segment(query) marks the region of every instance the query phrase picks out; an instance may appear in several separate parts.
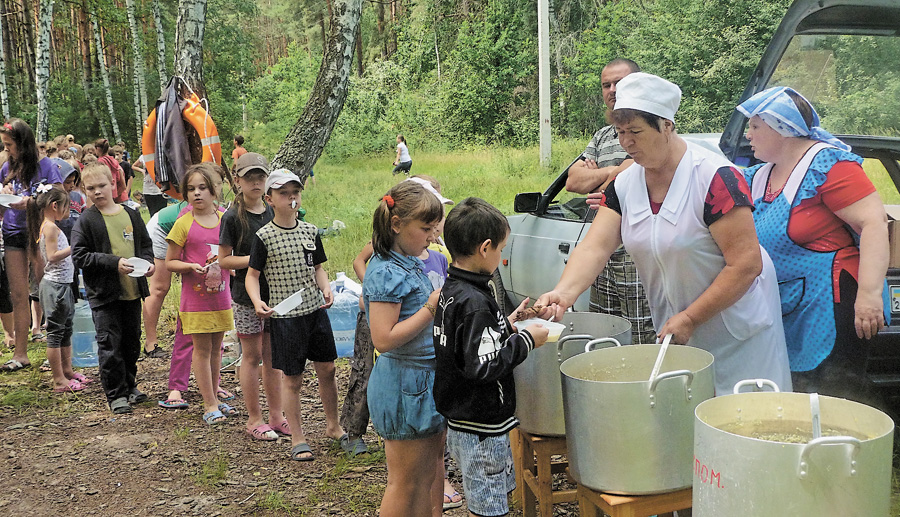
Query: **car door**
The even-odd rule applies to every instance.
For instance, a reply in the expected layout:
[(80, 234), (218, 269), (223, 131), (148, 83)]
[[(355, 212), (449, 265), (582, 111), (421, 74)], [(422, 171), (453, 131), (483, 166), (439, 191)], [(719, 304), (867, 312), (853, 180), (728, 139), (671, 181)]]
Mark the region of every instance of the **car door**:
[[(554, 288), (560, 278), (570, 255), (582, 238), (595, 212), (587, 207), (584, 195), (568, 193), (564, 188), (567, 170), (560, 175), (540, 197), (535, 210), (524, 214), (509, 217), (511, 231), (501, 266), (501, 274), (506, 292), (511, 301), (517, 304), (526, 297), (534, 298)], [(589, 290), (578, 298), (574, 307), (576, 311), (588, 311)]]

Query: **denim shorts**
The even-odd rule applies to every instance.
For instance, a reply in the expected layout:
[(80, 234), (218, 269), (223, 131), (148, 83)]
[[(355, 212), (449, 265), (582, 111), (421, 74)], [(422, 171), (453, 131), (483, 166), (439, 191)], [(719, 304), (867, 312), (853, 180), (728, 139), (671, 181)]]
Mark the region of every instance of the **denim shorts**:
[(486, 517), (502, 516), (509, 513), (508, 494), (516, 488), (514, 468), (508, 433), (500, 436), (481, 438), (475, 434), (457, 431), (449, 429), (447, 439), (447, 445), (452, 456), (456, 459), (461, 471), (468, 510), (475, 515)]
[(367, 391), (368, 406), (373, 426), (380, 436), (388, 440), (406, 440), (426, 438), (443, 431), (445, 427), (445, 419), (437, 412), (433, 397), (434, 373), (434, 361), (422, 362), (399, 359), (383, 354), (377, 360), (370, 376)]

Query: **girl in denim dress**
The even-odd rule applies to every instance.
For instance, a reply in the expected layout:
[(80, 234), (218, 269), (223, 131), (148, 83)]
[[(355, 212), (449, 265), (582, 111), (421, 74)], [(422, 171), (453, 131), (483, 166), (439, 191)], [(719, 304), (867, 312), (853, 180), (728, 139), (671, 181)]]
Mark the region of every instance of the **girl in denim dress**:
[(373, 426), (384, 439), (388, 471), (387, 487), (381, 503), (380, 516), (436, 516), (442, 513), (444, 419), (436, 410), (432, 394), (435, 368), (435, 356), (432, 338), (433, 319), (439, 291), (434, 291), (431, 282), (423, 272), (424, 263), (417, 257), (434, 241), (436, 227), (443, 218), (443, 207), (438, 199), (416, 182), (402, 182), (395, 186), (382, 198), (373, 218), (373, 245), (375, 254), (368, 264), (363, 285), (363, 296), (374, 346), (381, 354), (372, 371), (367, 390), (368, 403)]

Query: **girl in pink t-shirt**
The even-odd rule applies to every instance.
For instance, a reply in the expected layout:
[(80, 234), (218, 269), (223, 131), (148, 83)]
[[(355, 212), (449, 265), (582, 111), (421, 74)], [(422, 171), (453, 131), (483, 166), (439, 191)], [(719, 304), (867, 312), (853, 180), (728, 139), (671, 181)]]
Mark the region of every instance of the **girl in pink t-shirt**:
[(218, 250), (221, 212), (217, 210), (215, 189), (216, 165), (208, 162), (189, 167), (183, 179), (181, 190), (192, 209), (176, 221), (167, 237), (168, 245), (166, 264), (168, 270), (182, 275), (182, 288), (179, 312), (183, 333), (191, 336), (193, 342), (192, 365), (195, 378), (202, 396), (205, 410), (203, 420), (211, 425), (226, 421), (226, 417), (236, 414), (237, 410), (225, 403), (219, 403), (216, 393), (216, 382), (221, 361), (221, 345), (225, 331), (233, 329), (233, 321), (228, 272), (223, 272), (218, 263)]

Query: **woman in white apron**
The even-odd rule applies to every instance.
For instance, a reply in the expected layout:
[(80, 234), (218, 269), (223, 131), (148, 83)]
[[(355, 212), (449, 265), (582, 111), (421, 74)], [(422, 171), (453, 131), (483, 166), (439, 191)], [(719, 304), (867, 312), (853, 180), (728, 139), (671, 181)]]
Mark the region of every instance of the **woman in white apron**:
[(694, 346), (711, 352), (715, 359), (716, 392), (720, 395), (730, 393), (735, 383), (748, 378), (766, 378), (775, 381), (783, 391), (790, 391), (791, 384), (774, 267), (766, 252), (760, 248), (754, 229), (749, 189), (741, 173), (727, 160), (681, 139), (675, 131), (674, 117), (681, 99), (681, 90), (671, 82), (649, 74), (633, 73), (618, 82), (616, 106), (611, 116), (622, 146), (636, 163), (618, 175), (606, 191), (606, 206), (600, 208), (585, 239), (576, 247), (556, 288), (540, 297), (537, 304), (554, 305), (557, 317), (576, 300), (601, 270), (613, 250), (623, 243), (632, 255), (647, 294), (657, 335), (673, 334), (672, 342)]
[(818, 116), (809, 102), (791, 88), (777, 87), (758, 93), (740, 105), (737, 110), (749, 118), (747, 137), (757, 159), (767, 162), (744, 170), (755, 203), (754, 220), (760, 242), (772, 257), (778, 277), (782, 312), (795, 391), (816, 392), (877, 405), (879, 401), (865, 373), (870, 338), (884, 327), (887, 290), (885, 280), (888, 258), (887, 218), (880, 198), (861, 166), (862, 158), (850, 152), (850, 147), (820, 127)]

